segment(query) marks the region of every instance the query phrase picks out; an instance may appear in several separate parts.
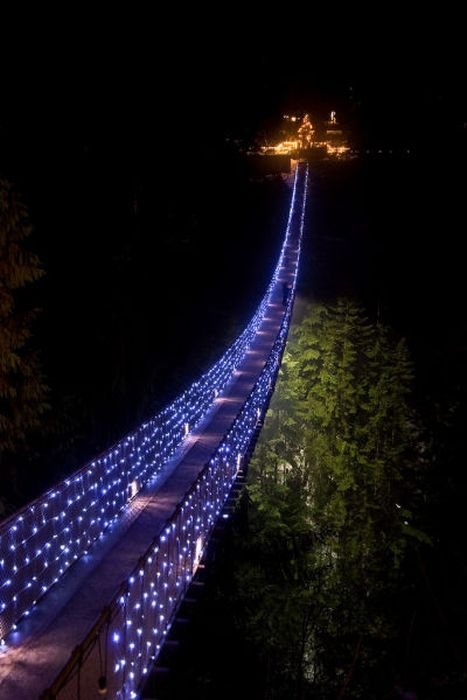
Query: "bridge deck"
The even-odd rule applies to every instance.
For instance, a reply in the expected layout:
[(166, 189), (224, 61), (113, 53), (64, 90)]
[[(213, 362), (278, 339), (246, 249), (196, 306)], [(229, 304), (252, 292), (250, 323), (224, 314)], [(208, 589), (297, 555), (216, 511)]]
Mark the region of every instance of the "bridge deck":
[(247, 398), (266, 362), (284, 315), (282, 303), (282, 281), (291, 282), (296, 263), (296, 248), (287, 250), (286, 267), (276, 286), (267, 315), (245, 359), (238, 369), (235, 376), (200, 427), (185, 440), (178, 454), (150, 487), (143, 489), (130, 505), (118, 523), (92, 547), (89, 554), (74, 565), (35, 608), (29, 617), (18, 626), (18, 631), (10, 635), (8, 643), (0, 654), (0, 700), (31, 700), (50, 685), (73, 651), (89, 631), (103, 608), (108, 604), (144, 552), (172, 514), (190, 486), (213, 454)]

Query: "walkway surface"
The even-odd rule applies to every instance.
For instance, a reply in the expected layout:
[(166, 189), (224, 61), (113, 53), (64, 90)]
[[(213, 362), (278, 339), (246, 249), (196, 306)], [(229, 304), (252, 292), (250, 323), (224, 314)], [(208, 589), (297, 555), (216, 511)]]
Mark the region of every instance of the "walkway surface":
[(103, 608), (110, 602), (139, 559), (173, 513), (186, 492), (218, 447), (248, 397), (266, 362), (283, 319), (285, 309), (282, 304), (282, 283), (292, 281), (297, 259), (296, 241), (288, 248), (285, 267), (276, 285), (267, 314), (246, 357), (235, 373), (234, 377), (199, 428), (186, 438), (178, 453), (150, 487), (143, 489), (129, 506), (119, 521), (94, 544), (88, 555), (77, 562), (71, 568), (35, 608), (27, 620), (21, 621), (17, 631), (9, 636), (7, 644), (0, 653), (0, 700), (32, 700), (50, 685), (68, 660), (73, 650), (83, 639), (92, 627)]

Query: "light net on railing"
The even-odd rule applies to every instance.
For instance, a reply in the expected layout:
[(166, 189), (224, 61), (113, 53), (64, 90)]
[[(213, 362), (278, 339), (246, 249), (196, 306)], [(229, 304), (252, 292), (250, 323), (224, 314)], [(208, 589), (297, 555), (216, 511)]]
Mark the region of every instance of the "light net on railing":
[(107, 689), (109, 697), (125, 700), (138, 698), (138, 689), (158, 655), (177, 610), (192, 579), (216, 521), (220, 514), (241, 466), (254, 441), (258, 425), (263, 419), (273, 391), (288, 333), (296, 284), (301, 240), (304, 224), (306, 190), (308, 174), (304, 170), (302, 187), (298, 196), (294, 236), (288, 237), (284, 249), (288, 256), (295, 256), (296, 263), (292, 281), (292, 293), (289, 298), (283, 320), (265, 365), (248, 398), (214, 455), (190, 488), (172, 516), (144, 554), (110, 605), (104, 611), (93, 629), (57, 680), (52, 688), (44, 692), (43, 699), (72, 700), (94, 696), (99, 683)]
[(92, 461), (21, 510), (0, 525), (0, 641), (6, 636), (23, 616), (27, 616), (36, 603), (89, 548), (122, 513), (129, 502), (143, 486), (153, 479), (174, 455), (188, 433), (196, 427), (212, 407), (216, 397), (221, 394), (231, 380), (236, 367), (244, 358), (263, 320), (280, 272), (289, 238), (296, 201), (299, 168), (297, 169), (293, 187), (292, 198), (284, 243), (270, 284), (250, 323), (216, 363), (168, 406)]

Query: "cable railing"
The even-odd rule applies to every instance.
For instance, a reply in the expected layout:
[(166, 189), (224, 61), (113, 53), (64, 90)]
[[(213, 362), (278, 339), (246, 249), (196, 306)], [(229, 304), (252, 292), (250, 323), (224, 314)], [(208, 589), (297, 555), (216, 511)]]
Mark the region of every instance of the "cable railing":
[(171, 516), (165, 523), (111, 602), (102, 612), (93, 628), (82, 643), (74, 651), (69, 661), (57, 677), (52, 686), (43, 692), (41, 700), (83, 700), (100, 692), (118, 700), (132, 700), (139, 697), (138, 690), (158, 656), (175, 616), (195, 573), (215, 524), (220, 515), (240, 469), (244, 469), (273, 392), (288, 334), (296, 285), (301, 241), (304, 225), (306, 191), (308, 175), (305, 171), (303, 190), (300, 196), (296, 238), (294, 242), (295, 264), (290, 294), (282, 321), (265, 365), (249, 395), (214, 454), (181, 500)]
[(174, 456), (186, 437), (203, 420), (232, 379), (236, 368), (245, 357), (267, 312), (268, 305), (278, 279), (289, 240), (296, 203), (299, 172), (297, 167), (294, 181), (290, 208), (284, 241), (270, 284), (249, 324), (214, 365), (167, 406), (93, 460), (0, 524), (0, 638), (2, 642), (24, 616), (28, 616), (35, 605), (60, 579), (74, 562), (86, 554), (94, 542), (103, 536), (106, 530), (121, 517), (129, 503), (143, 487), (154, 479)]

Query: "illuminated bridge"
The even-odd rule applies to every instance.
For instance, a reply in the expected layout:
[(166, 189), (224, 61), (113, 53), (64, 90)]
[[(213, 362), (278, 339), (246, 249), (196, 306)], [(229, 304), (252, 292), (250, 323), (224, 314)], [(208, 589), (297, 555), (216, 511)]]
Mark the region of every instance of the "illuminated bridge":
[[(238, 474), (242, 471), (273, 392), (291, 318), (304, 220), (308, 177), (307, 165), (301, 162), (295, 170), (289, 215), (281, 252), (268, 288), (249, 324), (214, 366), (160, 412), (88, 464), (0, 525), (0, 700), (91, 700), (103, 695), (121, 700), (139, 697), (139, 691), (158, 654), (196, 570), (211, 533)], [(291, 288), (283, 300), (284, 283)]]

